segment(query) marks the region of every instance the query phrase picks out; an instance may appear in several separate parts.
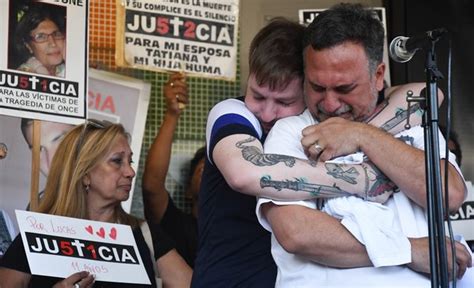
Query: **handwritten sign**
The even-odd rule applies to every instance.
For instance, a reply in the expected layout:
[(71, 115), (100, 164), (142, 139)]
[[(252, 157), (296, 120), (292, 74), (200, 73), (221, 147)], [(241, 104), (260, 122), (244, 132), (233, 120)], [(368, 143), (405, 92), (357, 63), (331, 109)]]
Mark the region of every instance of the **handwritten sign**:
[(161, 1), (131, 0), (123, 1), (117, 0), (117, 30), (116, 57), (118, 65), (142, 69), (164, 71), (183, 71), (191, 75), (235, 80), (236, 74), (237, 42), (239, 0), (165, 0)]
[(147, 284), (151, 283), (145, 270), (130, 226), (65, 217), (24, 211), (15, 210), (24, 247), (32, 274), (65, 278), (74, 273), (85, 270), (95, 274), (97, 281)]

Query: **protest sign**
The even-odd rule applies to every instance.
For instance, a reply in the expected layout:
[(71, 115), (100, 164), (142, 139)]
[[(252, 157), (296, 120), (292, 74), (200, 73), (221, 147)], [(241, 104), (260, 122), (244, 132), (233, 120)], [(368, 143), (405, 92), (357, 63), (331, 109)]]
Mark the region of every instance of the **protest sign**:
[(467, 196), (465, 201), (455, 214), (450, 215), (451, 223), (453, 230), (455, 234), (461, 234), (468, 241), (474, 246), (474, 188), (471, 181), (467, 181), (466, 183), (468, 190)]
[(88, 24), (87, 20), (88, 12), (88, 1), (79, 0), (75, 1), (28, 1), (0, 0), (0, 35), (9, 35), (0, 44), (0, 114), (27, 118), (53, 121), (65, 123), (76, 124), (83, 122), (86, 117), (86, 101), (88, 54)]
[(117, 65), (141, 69), (161, 71), (181, 71), (191, 75), (231, 80), (235, 80), (236, 74), (237, 44), (239, 4), (239, 0), (183, 0), (163, 1), (129, 0), (125, 1), (117, 0), (117, 8), (116, 59)]
[[(90, 118), (105, 120), (116, 123), (120, 122), (131, 136), (131, 146), (133, 153), (133, 170), (138, 171), (141, 149), (147, 115), (151, 84), (143, 81), (109, 72), (90, 69), (89, 74), (88, 110)], [(8, 154), (0, 163), (0, 209), (4, 209), (10, 215), (14, 215), (14, 209), (25, 209), (29, 201), (29, 195), (31, 160), (30, 146), (27, 128), (23, 128), (26, 119), (15, 117), (0, 115), (0, 143), (4, 143), (8, 150)], [(73, 126), (68, 124), (45, 121), (41, 121), (41, 143), (40, 166), (41, 170), (39, 192), (43, 191), (49, 170), (49, 165), (59, 143), (63, 137)], [(125, 211), (129, 212), (134, 191), (134, 180), (128, 201), (121, 203)]]
[(17, 210), (16, 214), (25, 252), (28, 260), (28, 264), (33, 275), (40, 275), (65, 278), (76, 272), (85, 271), (95, 274), (97, 281), (144, 284), (151, 284), (145, 269), (130, 226), (118, 224), (102, 222), (59, 216)]

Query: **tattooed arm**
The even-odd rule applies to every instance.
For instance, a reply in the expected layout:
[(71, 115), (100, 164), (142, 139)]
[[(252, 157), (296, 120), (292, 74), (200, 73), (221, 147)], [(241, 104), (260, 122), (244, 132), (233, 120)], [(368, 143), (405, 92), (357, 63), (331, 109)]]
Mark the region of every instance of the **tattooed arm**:
[[(408, 84), (391, 87), (385, 89), (386, 98), (383, 103), (379, 107), (378, 112), (375, 113), (368, 122), (370, 124), (390, 133), (390, 134), (394, 135), (406, 129), (408, 110), (408, 103), (406, 99), (408, 91), (412, 91), (414, 96), (420, 96), (421, 90), (425, 87), (425, 83), (410, 83)], [(409, 123), (411, 127), (413, 127), (421, 124), (423, 111), (420, 107), (420, 104), (413, 102), (410, 107), (410, 114)], [(440, 106), (444, 98), (443, 92), (439, 91), (438, 95)]]
[[(355, 144), (355, 140), (350, 137), (357, 138), (364, 137), (364, 134), (349, 133), (342, 135), (344, 141), (339, 141), (337, 147), (329, 146), (321, 136), (319, 132), (322, 126), (330, 125), (334, 123), (342, 125), (350, 132), (353, 130), (351, 126), (366, 126), (368, 130), (374, 126), (392, 135), (395, 135), (408, 128), (420, 125), (422, 121), (422, 116), (423, 110), (421, 110), (419, 103), (414, 103), (408, 108), (408, 103), (406, 99), (408, 91), (412, 91), (414, 96), (419, 96), (425, 84), (423, 83), (411, 83), (385, 89), (386, 98), (374, 110), (371, 116), (363, 122), (353, 121), (346, 121), (337, 117), (333, 117), (321, 123), (310, 125), (303, 130), (303, 138), (301, 142), (307, 154), (313, 159), (318, 159), (324, 161), (343, 155), (345, 155), (360, 151), (360, 147)], [(317, 142), (323, 148), (322, 152), (315, 149), (313, 144)], [(443, 93), (439, 90), (439, 105), (441, 105), (443, 98)], [(329, 135), (333, 132), (328, 129), (325, 129)], [(408, 114), (410, 118), (407, 122)], [(407, 126), (408, 121), (410, 124)]]
[[(261, 210), (271, 227), (274, 235), (285, 250), (291, 253), (300, 255), (320, 264), (335, 267), (346, 268), (372, 266), (364, 246), (354, 238), (352, 234), (336, 219), (323, 212), (298, 205), (285, 205), (279, 206), (270, 202), (262, 205)], [(406, 117), (406, 103), (396, 101), (402, 99), (398, 96), (390, 99), (390, 104), (378, 114), (371, 123), (377, 120), (384, 120), (377, 123), (392, 133), (397, 133), (396, 129), (402, 130), (405, 123), (402, 116)], [(408, 239), (412, 244), (412, 257), (414, 262), (421, 261), (420, 253), (413, 253), (420, 250), (414, 243), (419, 239)], [(283, 150), (280, 137), (275, 143), (272, 151)], [(378, 149), (385, 149), (388, 154), (395, 152), (394, 146), (387, 145)], [(413, 126), (417, 124), (413, 113), (411, 121)], [(328, 136), (338, 131), (328, 129)], [(380, 129), (372, 128), (379, 131), (384, 135), (390, 135)], [(333, 167), (330, 171), (340, 171), (338, 167)], [(339, 133), (343, 136), (350, 134), (346, 129), (347, 134)], [(415, 114), (419, 121), (420, 114)]]
[[(426, 191), (424, 153), (421, 147), (413, 147), (400, 141), (381, 129), (359, 122), (348, 121), (340, 118), (334, 117), (319, 124), (308, 127), (303, 130), (302, 144), (313, 158), (317, 156), (313, 147), (316, 140), (324, 147), (324, 151), (318, 156), (321, 161), (325, 161), (337, 155), (344, 155), (357, 151), (361, 151), (391, 180), (413, 201), (422, 207), (426, 207)], [(455, 211), (463, 203), (465, 192), (465, 187), (461, 176), (452, 165), (448, 165), (450, 211)], [(417, 96), (423, 86), (419, 83), (414, 83), (392, 88), (388, 91), (391, 95), (390, 99), (398, 99), (394, 96), (405, 95), (408, 86)], [(441, 162), (441, 174), (444, 178), (444, 158)], [(383, 111), (390, 115), (395, 110), (389, 110)], [(376, 117), (383, 117), (381, 113)], [(443, 93), (439, 93), (441, 98)], [(412, 116), (412, 120), (417, 118)]]
[[(385, 100), (377, 106), (371, 116), (363, 122), (350, 121), (346, 126), (348, 127), (352, 124), (362, 124), (358, 126), (364, 126), (367, 122), (370, 127), (374, 126), (393, 135), (400, 133), (404, 130), (421, 124), (423, 111), (420, 107), (419, 103), (412, 102), (408, 108), (407, 95), (410, 90), (413, 96), (419, 97), (423, 88), (425, 87), (425, 83), (410, 83), (408, 84), (391, 87), (385, 89)], [(303, 136), (302, 143), (307, 154), (314, 159), (326, 160), (343, 155), (349, 154), (360, 151), (359, 147), (355, 146), (349, 136), (354, 134), (347, 134), (343, 142), (339, 144), (340, 149), (335, 149), (327, 145), (314, 130), (320, 130), (316, 127), (322, 123), (319, 123), (314, 125), (310, 125), (303, 130)], [(320, 153), (314, 150), (314, 146), (315, 140), (324, 150)], [(443, 92), (439, 90), (438, 96), (439, 100), (438, 104), (441, 105), (444, 98)], [(338, 117), (333, 117), (332, 119), (328, 119), (330, 124), (340, 120)], [(355, 135), (358, 137), (363, 137), (363, 135)]]
[(385, 202), (394, 187), (380, 172), (367, 164), (357, 165), (343, 165), (335, 164), (329, 165), (298, 159), (294, 157), (272, 154), (263, 154), (262, 144), (254, 138), (243, 134), (236, 134), (224, 138), (217, 143), (213, 151), (214, 161), (228, 183), (234, 190), (251, 195), (283, 200), (301, 200), (321, 197), (330, 198), (353, 195), (372, 201)]
[[(361, 180), (361, 176), (365, 176), (366, 187), (372, 184), (372, 189), (366, 190), (369, 195), (362, 195), (357, 190), (353, 192), (360, 197), (382, 202), (389, 197), (395, 185), (387, 179), (379, 169), (369, 161), (360, 165), (320, 164), (318, 168), (314, 171), (319, 175), (327, 174), (333, 177), (334, 181), (331, 185), (327, 185), (328, 181), (307, 183), (300, 179), (289, 179), (285, 180), (279, 179), (262, 179), (265, 186), (273, 185), (277, 187), (288, 186), (299, 187), (305, 189), (310, 192), (311, 189), (329, 193), (344, 183), (350, 183), (354, 185), (362, 184)], [(282, 154), (298, 158), (307, 159), (300, 141), (301, 135), (300, 130), (314, 122), (308, 111), (303, 115), (288, 118), (277, 122), (268, 136), (265, 145), (265, 152), (269, 153)], [(418, 93), (424, 83), (415, 84), (405, 85), (401, 88), (387, 88), (388, 96), (392, 96), (392, 91), (398, 91), (392, 97), (387, 97), (383, 104), (379, 105), (371, 120), (371, 123), (382, 126), (383, 129), (395, 134), (403, 130), (406, 123), (407, 115), (406, 94), (408, 90), (413, 90), (414, 93)], [(419, 109), (419, 105), (415, 105), (410, 108), (412, 125), (419, 125), (421, 121), (421, 113)], [(257, 151), (251, 150), (256, 155), (263, 155), (263, 157), (270, 157), (274, 160), (280, 159), (284, 157), (265, 154), (259, 154)], [(374, 199), (376, 195), (384, 195), (381, 197)], [(247, 146), (243, 151), (250, 150)], [(325, 197), (321, 193), (319, 197)]]

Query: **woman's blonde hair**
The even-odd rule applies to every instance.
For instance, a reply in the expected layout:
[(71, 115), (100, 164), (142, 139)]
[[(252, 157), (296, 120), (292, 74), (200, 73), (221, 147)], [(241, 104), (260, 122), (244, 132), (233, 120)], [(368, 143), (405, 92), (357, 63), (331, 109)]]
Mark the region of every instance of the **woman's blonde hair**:
[[(44, 195), (40, 202), (38, 212), (83, 219), (87, 219), (87, 192), (83, 181), (85, 176), (99, 163), (104, 159), (112, 146), (120, 136), (130, 138), (122, 125), (102, 122), (94, 120), (90, 120), (86, 123), (78, 126), (68, 132), (60, 144), (53, 158), (45, 189)], [(118, 202), (115, 213), (117, 222), (135, 227), (139, 226), (139, 220), (125, 212)]]

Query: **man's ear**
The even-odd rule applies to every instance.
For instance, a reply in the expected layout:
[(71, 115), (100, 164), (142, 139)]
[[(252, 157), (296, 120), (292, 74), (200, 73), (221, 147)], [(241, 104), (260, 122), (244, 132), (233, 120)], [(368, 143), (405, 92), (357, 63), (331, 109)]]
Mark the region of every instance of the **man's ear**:
[(385, 63), (381, 62), (377, 67), (375, 72), (376, 82), (376, 87), (377, 91), (381, 91), (384, 87), (384, 78), (386, 66)]

